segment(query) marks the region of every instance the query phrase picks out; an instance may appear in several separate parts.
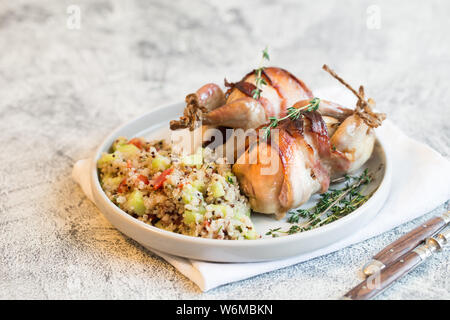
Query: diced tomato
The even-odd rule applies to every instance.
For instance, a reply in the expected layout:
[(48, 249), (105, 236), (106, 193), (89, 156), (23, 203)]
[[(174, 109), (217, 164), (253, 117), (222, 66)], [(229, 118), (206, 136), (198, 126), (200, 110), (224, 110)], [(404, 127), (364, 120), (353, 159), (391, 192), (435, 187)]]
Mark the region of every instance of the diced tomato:
[(167, 178), (167, 177), (173, 170), (173, 168), (169, 168), (169, 169), (164, 170), (156, 179), (154, 182), (154, 189), (156, 190), (162, 187), (162, 186), (164, 182)]
[(203, 226), (208, 226), (209, 227), (211, 223), (209, 220), (205, 220), (203, 224), (205, 225)]
[(117, 191), (120, 193), (125, 193), (123, 192), (127, 191), (127, 187), (126, 183), (127, 179), (125, 177), (119, 185)]
[(141, 149), (143, 148), (142, 143), (142, 141), (138, 138), (133, 138), (127, 143), (135, 145), (137, 148)]
[(149, 181), (147, 177), (143, 175), (140, 175), (136, 178), (139, 180), (143, 182), (144, 182), (144, 184), (148, 185), (149, 183)]
[(132, 167), (131, 159), (130, 161), (128, 158), (127, 163), (127, 168), (131, 169)]
[(182, 189), (185, 185), (189, 185), (190, 183), (191, 182), (187, 182), (185, 183), (180, 183), (178, 186), (178, 188)]

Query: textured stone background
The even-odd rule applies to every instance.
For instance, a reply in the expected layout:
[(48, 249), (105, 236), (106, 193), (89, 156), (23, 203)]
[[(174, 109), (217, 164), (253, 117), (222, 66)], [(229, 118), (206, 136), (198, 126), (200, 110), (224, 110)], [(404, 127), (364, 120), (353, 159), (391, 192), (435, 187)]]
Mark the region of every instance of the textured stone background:
[[(335, 81), (319, 69), (324, 62), (331, 65), (352, 84), (364, 83), (370, 95), (376, 98), (379, 107), (409, 135), (428, 144), (450, 158), (450, 117), (448, 81), (450, 69), (449, 1), (288, 1), (280, 3), (272, 1), (189, 1), (99, 1), (0, 1), (0, 139), (1, 143), (0, 192), (0, 298), (134, 298), (192, 298), (196, 299), (251, 298), (337, 298), (359, 281), (357, 270), (371, 255), (431, 215), (445, 211), (444, 205), (421, 218), (375, 238), (328, 255), (294, 266), (221, 287), (204, 294), (166, 262), (119, 233), (110, 225), (70, 178), (73, 161), (89, 156), (105, 136), (116, 126), (162, 103), (179, 100), (207, 81), (235, 80), (257, 64), (261, 49), (268, 43), (273, 64), (285, 67), (301, 77), (313, 88), (335, 85)], [(448, 250), (433, 257), (380, 296), (381, 299), (450, 299), (450, 263)], [(67, 29), (67, 7), (72, 3), (81, 8), (81, 30)], [(371, 29), (366, 26), (368, 5), (377, 5), (381, 12), (381, 29)]]

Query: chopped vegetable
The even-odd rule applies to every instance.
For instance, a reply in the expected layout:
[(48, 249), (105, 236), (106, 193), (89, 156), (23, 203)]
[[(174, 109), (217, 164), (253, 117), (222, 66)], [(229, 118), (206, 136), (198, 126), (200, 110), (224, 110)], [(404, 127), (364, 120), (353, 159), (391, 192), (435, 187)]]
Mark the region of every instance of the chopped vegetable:
[(213, 197), (216, 198), (217, 198), (221, 197), (225, 195), (225, 192), (222, 183), (218, 182), (220, 181), (215, 181), (210, 185), (210, 189)]
[(183, 188), (182, 197), (183, 200), (186, 204), (191, 202), (196, 198), (202, 199), (202, 194), (190, 184), (186, 184)]
[(250, 217), (250, 210), (247, 208), (235, 208), (234, 213), (234, 218), (238, 220), (242, 219), (244, 217)]
[(143, 144), (142, 140), (138, 138), (134, 138), (132, 139), (127, 143), (135, 145), (137, 148), (141, 149), (143, 148), (142, 144)]
[(127, 180), (125, 177), (119, 185), (117, 190), (119, 193), (123, 193), (127, 191), (128, 190), (127, 185)]
[(194, 211), (186, 210), (183, 215), (184, 224), (185, 223), (189, 225), (190, 224), (195, 223), (202, 220), (203, 219), (203, 215), (198, 213)]
[(127, 204), (128, 207), (132, 210), (138, 215), (141, 216), (145, 214), (146, 208), (145, 206), (142, 192), (138, 190), (134, 190), (128, 197)]
[(154, 189), (156, 190), (162, 187), (163, 184), (167, 178), (168, 174), (169, 176), (171, 172), (172, 174), (173, 168), (169, 168), (164, 171), (158, 176), (154, 182)]
[(119, 138), (115, 140), (112, 146), (113, 151), (116, 151), (119, 146), (122, 146), (127, 144), (127, 139), (123, 137), (119, 137)]
[(126, 144), (124, 145), (118, 145), (116, 149), (116, 151), (121, 153), (124, 157), (131, 157), (137, 154), (140, 150), (134, 145), (130, 144)]
[(164, 156), (158, 155), (160, 156), (156, 156), (152, 161), (152, 169), (161, 171), (167, 169), (170, 165), (170, 159)]
[(123, 177), (121, 176), (113, 177), (109, 175), (102, 178), (102, 185), (107, 185), (114, 189), (118, 187), (122, 181), (123, 179)]
[(249, 229), (244, 235), (245, 239), (252, 240), (259, 239), (259, 235), (257, 233), (254, 229)]
[(104, 153), (98, 161), (98, 166), (102, 166), (111, 163), (115, 159), (114, 155), (109, 153)]
[(143, 175), (140, 175), (136, 178), (141, 181), (145, 184), (148, 185), (149, 183), (149, 181), (147, 177)]
[(225, 205), (220, 205), (212, 204), (214, 205), (210, 205), (210, 209), (216, 213), (221, 213), (223, 218), (227, 216), (227, 209), (231, 207), (229, 207)]
[(205, 186), (204, 182), (199, 180), (196, 180), (192, 182), (192, 186), (200, 192), (204, 192), (205, 190)]
[(181, 159), (182, 164), (186, 165), (187, 166), (197, 166), (197, 167), (202, 165), (203, 161), (202, 148), (199, 148), (196, 152), (195, 154), (187, 155), (183, 156)]

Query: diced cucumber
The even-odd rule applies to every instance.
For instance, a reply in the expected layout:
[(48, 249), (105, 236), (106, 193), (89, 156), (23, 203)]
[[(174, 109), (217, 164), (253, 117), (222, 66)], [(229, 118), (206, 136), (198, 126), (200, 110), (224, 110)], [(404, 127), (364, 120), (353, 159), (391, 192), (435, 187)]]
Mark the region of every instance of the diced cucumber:
[(102, 166), (110, 164), (116, 158), (110, 153), (104, 153), (97, 162), (98, 167), (102, 167)]
[(170, 159), (164, 156), (160, 155), (157, 155), (152, 161), (152, 169), (160, 171), (167, 169), (169, 166), (170, 168)]
[(184, 223), (188, 225), (192, 224), (193, 223), (197, 223), (197, 221), (202, 221), (203, 219), (203, 215), (198, 213), (194, 211), (187, 210), (184, 212), (183, 219)]
[(116, 189), (119, 185), (123, 179), (123, 177), (121, 176), (113, 177), (109, 175), (107, 175), (103, 177), (102, 182), (103, 185), (107, 185), (114, 189)]
[(116, 149), (116, 151), (121, 153), (124, 157), (131, 157), (139, 153), (140, 151), (141, 150), (134, 145), (132, 144), (126, 144), (124, 145), (118, 145)]
[(193, 199), (193, 197), (192, 193), (187, 193), (187, 192), (182, 194), (182, 199), (185, 204), (189, 204)]
[(201, 193), (199, 193), (199, 191), (190, 184), (185, 184), (182, 191), (182, 198), (183, 202), (187, 204), (192, 202), (195, 198), (199, 199), (201, 201), (203, 197)]
[(186, 210), (184, 213), (184, 215), (183, 220), (185, 224), (190, 225), (191, 223), (195, 223), (196, 219), (196, 213), (192, 211)]
[(247, 230), (247, 231), (244, 235), (245, 239), (252, 240), (258, 239), (259, 237), (256, 231), (254, 230), (256, 229), (249, 229), (251, 230)]
[(225, 195), (225, 192), (222, 183), (218, 181), (214, 181), (210, 186), (210, 190), (212, 194), (213, 197), (217, 198), (221, 197)]
[(192, 186), (191, 184), (186, 184), (188, 185), (184, 185), (182, 192), (182, 198), (183, 202), (187, 204), (192, 202), (194, 198), (196, 195), (196, 191)]
[(116, 151), (119, 146), (122, 146), (127, 144), (127, 139), (124, 137), (121, 137), (117, 138), (114, 142), (112, 146), (112, 150), (115, 151)]
[(192, 182), (192, 186), (200, 192), (204, 192), (205, 190), (205, 186), (204, 182), (199, 180), (196, 180)]
[(183, 156), (181, 159), (182, 164), (183, 164), (186, 166), (198, 166), (202, 165), (203, 161), (203, 158), (201, 153), (197, 153), (191, 155)]
[(249, 208), (242, 206), (238, 206), (234, 208), (234, 219), (240, 220), (241, 218), (246, 216), (249, 217), (250, 217), (250, 212), (251, 212), (250, 208)]
[(200, 206), (198, 209), (199, 213), (202, 215), (204, 215), (206, 212), (206, 208), (204, 206)]
[(229, 207), (225, 205), (219, 205), (213, 204), (209, 206), (209, 207), (211, 211), (215, 211), (217, 213), (222, 213), (222, 216), (225, 217), (227, 216), (227, 210)]
[(128, 207), (135, 213), (140, 216), (144, 215), (146, 210), (145, 206), (142, 192), (138, 190), (134, 190), (131, 194), (128, 195), (127, 204)]
[(194, 191), (192, 190), (192, 186), (188, 185), (183, 186), (182, 197), (183, 202), (187, 204), (191, 202), (193, 199), (194, 195)]

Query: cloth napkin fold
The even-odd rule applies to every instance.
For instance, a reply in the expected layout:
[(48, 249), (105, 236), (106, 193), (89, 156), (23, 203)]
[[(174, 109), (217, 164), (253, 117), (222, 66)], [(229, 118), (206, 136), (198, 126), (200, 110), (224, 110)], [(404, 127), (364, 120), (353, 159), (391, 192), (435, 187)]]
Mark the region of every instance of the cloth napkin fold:
[[(202, 291), (207, 291), (218, 286), (248, 278), (260, 274), (296, 264), (337, 250), (380, 234), (397, 226), (420, 216), (432, 210), (450, 198), (450, 163), (438, 153), (429, 147), (408, 137), (390, 121), (386, 120), (381, 127), (377, 129), (377, 135), (385, 139), (392, 163), (392, 184), (390, 194), (384, 206), (375, 218), (366, 226), (362, 229), (334, 244), (316, 251), (281, 260), (267, 262), (249, 263), (215, 263), (191, 260), (151, 250), (170, 263), (183, 274), (199, 286)], [(77, 162), (74, 167), (72, 175), (89, 199), (93, 201), (89, 180), (89, 161), (85, 159)]]

